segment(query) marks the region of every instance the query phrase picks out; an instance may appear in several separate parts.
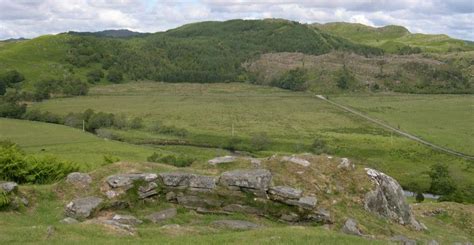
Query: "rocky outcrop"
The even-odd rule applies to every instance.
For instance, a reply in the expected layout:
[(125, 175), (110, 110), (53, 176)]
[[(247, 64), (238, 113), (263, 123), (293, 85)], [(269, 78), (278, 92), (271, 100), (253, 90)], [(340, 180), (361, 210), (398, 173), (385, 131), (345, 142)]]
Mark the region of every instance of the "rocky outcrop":
[(223, 202), (219, 200), (209, 197), (204, 198), (199, 196), (189, 195), (181, 195), (177, 197), (177, 203), (185, 207), (193, 209), (196, 208), (217, 208), (222, 206)]
[(8, 194), (9, 193), (16, 191), (18, 187), (18, 184), (14, 182), (2, 182), (4, 183), (0, 183), (0, 190), (1, 190)]
[(302, 194), (302, 190), (286, 186), (274, 186), (270, 188), (268, 192), (273, 200), (280, 200), (293, 199), (297, 199), (301, 198)]
[(414, 240), (413, 240), (401, 235), (395, 235), (397, 236), (393, 236), (390, 240), (392, 241), (400, 243), (398, 244), (407, 245), (415, 245), (418, 243)]
[(362, 236), (362, 233), (357, 226), (357, 221), (353, 219), (350, 218), (346, 220), (342, 228), (341, 227), (341, 232), (351, 235)]
[(133, 173), (129, 174), (119, 174), (106, 177), (106, 181), (107, 185), (101, 189), (106, 195), (110, 199), (116, 198), (122, 195), (128, 190), (133, 187), (133, 183), (136, 181), (140, 181), (147, 182), (147, 184), (140, 186), (138, 193), (139, 197), (143, 199), (157, 194), (155, 190), (158, 185), (154, 182), (158, 180), (158, 175), (154, 173)]
[(304, 167), (308, 167), (311, 163), (305, 159), (294, 156), (285, 156), (281, 158), (283, 159), (281, 160), (293, 163), (300, 165)]
[(103, 203), (103, 199), (98, 197), (92, 197), (79, 198), (75, 199), (69, 203), (67, 204), (65, 212), (66, 216), (71, 217), (77, 219), (85, 219), (91, 217), (94, 213), (100, 209), (100, 205)]
[(245, 230), (254, 229), (259, 227), (260, 226), (256, 224), (251, 222), (240, 220), (220, 220), (212, 222), (212, 225), (218, 228), (225, 228), (235, 230)]
[(71, 184), (76, 187), (81, 188), (85, 188), (89, 186), (91, 184), (92, 180), (91, 176), (88, 174), (86, 173), (75, 172), (68, 174), (65, 181)]
[(368, 192), (365, 197), (364, 202), (365, 209), (379, 215), (393, 220), (403, 225), (409, 225), (418, 230), (422, 230), (423, 228), (418, 221), (416, 221), (410, 207), (406, 201), (402, 188), (396, 180), (391, 177), (373, 169), (365, 168), (366, 172), (375, 184), (375, 190)]
[(63, 219), (60, 222), (60, 223), (65, 224), (75, 224), (79, 223), (79, 221), (75, 219), (70, 217), (67, 217)]
[(316, 207), (317, 202), (317, 198), (313, 196), (302, 196), (303, 191), (302, 190), (286, 186), (273, 186), (275, 187), (270, 187), (268, 191), (269, 197), (272, 200), (278, 201), (286, 204), (300, 207), (306, 209), (312, 209)]
[(199, 175), (187, 173), (177, 172), (171, 173), (160, 173), (159, 175), (161, 178), (163, 183), (166, 187), (187, 188), (192, 188), (196, 190), (213, 190), (216, 186), (217, 181), (215, 177)]
[(263, 169), (255, 169), (253, 170), (236, 170), (225, 172), (221, 175), (219, 183), (224, 186), (230, 187), (234, 187), (246, 189), (251, 189), (266, 192), (270, 186), (272, 177), (270, 171)]
[(340, 164), (338, 166), (339, 169), (342, 169), (351, 170), (355, 169), (355, 165), (347, 158), (342, 158)]
[(138, 225), (143, 223), (143, 221), (131, 215), (123, 215), (117, 214), (112, 217), (112, 220), (118, 222), (122, 224), (131, 225)]
[(332, 224), (333, 222), (329, 211), (323, 208), (318, 208), (317, 210), (310, 213), (305, 217), (304, 218), (309, 221), (314, 222), (321, 224)]
[(155, 181), (158, 177), (158, 175), (154, 173), (133, 173), (131, 174), (122, 174), (114, 175), (107, 177), (106, 181), (112, 188), (125, 187), (131, 187), (134, 181), (141, 180), (148, 182)]
[(232, 213), (243, 213), (261, 215), (262, 213), (262, 211), (257, 208), (245, 205), (237, 204), (230, 204), (223, 207), (223, 209), (224, 211)]
[(144, 218), (154, 223), (159, 223), (172, 218), (176, 216), (177, 212), (176, 208), (171, 208), (167, 209), (157, 212), (148, 215)]
[(237, 160), (237, 157), (233, 156), (225, 156), (221, 157), (217, 157), (212, 159), (207, 162), (212, 165), (216, 165), (224, 163), (229, 163), (233, 162)]

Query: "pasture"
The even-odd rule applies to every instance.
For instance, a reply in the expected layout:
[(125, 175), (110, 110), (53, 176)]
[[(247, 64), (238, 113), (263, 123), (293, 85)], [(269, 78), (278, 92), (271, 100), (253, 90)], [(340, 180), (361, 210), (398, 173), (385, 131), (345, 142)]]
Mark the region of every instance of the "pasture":
[[(177, 84), (145, 82), (123, 84), (95, 86), (87, 97), (57, 98), (35, 104), (32, 108), (64, 115), (70, 112), (81, 112), (89, 108), (100, 111), (144, 118), (146, 128), (139, 130), (109, 130), (125, 141), (133, 143), (157, 142), (160, 147), (160, 140), (174, 138), (199, 145), (204, 143), (219, 148), (234, 137), (238, 137), (243, 147), (250, 145), (254, 135), (264, 133), (268, 136), (270, 143), (265, 149), (252, 153), (258, 156), (269, 156), (275, 153), (298, 153), (310, 151), (312, 142), (317, 138), (324, 140), (329, 149), (328, 153), (343, 157), (350, 157), (360, 164), (377, 168), (395, 177), (404, 185), (415, 181), (427, 187), (429, 179), (425, 172), (434, 163), (448, 163), (457, 183), (468, 184), (474, 183), (472, 163), (462, 159), (437, 152), (405, 138), (393, 134), (359, 118), (348, 114), (322, 101), (315, 99), (311, 93), (290, 92), (274, 88), (244, 84)], [(150, 132), (149, 127), (158, 122), (164, 125), (174, 126), (188, 131), (187, 136), (181, 137)], [(452, 117), (462, 121), (462, 115), (469, 115), (469, 107), (455, 105), (470, 97), (459, 97), (460, 102), (452, 102), (448, 107), (457, 108)], [(423, 126), (408, 128), (405, 124), (416, 125), (419, 121), (408, 122), (411, 113), (407, 112), (402, 128), (412, 133), (422, 136), (423, 131), (417, 132)], [(449, 131), (464, 134), (470, 129), (468, 122), (457, 124), (445, 124), (446, 128), (453, 126)], [(176, 151), (184, 151), (174, 146), (166, 146), (167, 150)], [(202, 157), (195, 167), (206, 161)], [(435, 117), (437, 111), (431, 111)], [(415, 106), (422, 106), (421, 102)]]

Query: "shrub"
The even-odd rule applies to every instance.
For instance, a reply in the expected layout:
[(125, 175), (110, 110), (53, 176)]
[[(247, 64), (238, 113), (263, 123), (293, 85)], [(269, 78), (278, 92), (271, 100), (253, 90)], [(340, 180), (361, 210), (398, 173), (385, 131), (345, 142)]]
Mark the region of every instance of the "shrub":
[(87, 95), (89, 89), (89, 85), (81, 80), (77, 78), (69, 78), (64, 81), (63, 82), (61, 86), (62, 88), (62, 92), (66, 95), (72, 96), (76, 96)]
[(174, 126), (168, 126), (164, 125), (159, 122), (155, 122), (151, 127), (150, 129), (152, 132), (164, 134), (172, 135), (180, 137), (185, 137), (188, 135), (188, 131), (185, 129), (178, 128)]
[(329, 153), (328, 147), (327, 146), (326, 141), (320, 138), (316, 138), (313, 142), (311, 146), (311, 151), (316, 154)]
[(70, 112), (72, 113), (67, 114), (64, 119), (64, 125), (71, 127), (77, 128), (81, 128), (83, 127), (84, 119), (84, 115), (81, 113), (74, 113)]
[(25, 79), (23, 75), (17, 71), (15, 70), (13, 70), (0, 74), (0, 83), (4, 82), (5, 86), (9, 86), (9, 85), (21, 82)]
[(259, 133), (255, 135), (251, 138), (251, 144), (252, 148), (256, 151), (260, 151), (266, 149), (270, 144), (271, 143), (269, 138), (266, 133), (262, 132), (264, 133)]
[(0, 80), (0, 96), (5, 94), (6, 93), (6, 89), (7, 87), (6, 83)]
[(104, 163), (107, 164), (116, 163), (114, 162), (119, 162), (120, 160), (120, 158), (113, 156), (108, 155), (104, 155), (103, 160), (104, 158)]
[(336, 83), (337, 87), (344, 90), (349, 88), (351, 84), (353, 84), (355, 80), (355, 78), (354, 77), (346, 67), (345, 64), (342, 69), (336, 73)]
[(177, 156), (172, 154), (168, 154), (156, 153), (156, 152), (147, 158), (147, 161), (152, 162), (163, 163), (171, 165), (178, 167), (186, 167), (191, 165), (195, 160), (194, 158), (183, 155), (179, 155)]
[(122, 129), (127, 127), (127, 119), (125, 115), (126, 114), (118, 114), (120, 115), (115, 115), (113, 118), (113, 125), (115, 128)]
[(138, 129), (143, 128), (143, 119), (138, 117), (135, 117), (135, 118), (131, 120), (129, 127), (132, 129)]
[(93, 113), (87, 121), (87, 130), (91, 132), (93, 132), (97, 129), (104, 127), (111, 127), (113, 124), (114, 119), (114, 115), (110, 113), (98, 112), (100, 113)]
[(416, 200), (419, 204), (420, 203), (424, 201), (424, 197), (423, 193), (419, 192), (416, 194)]
[(0, 179), (14, 181), (18, 183), (47, 184), (61, 179), (71, 172), (78, 171), (78, 167), (70, 162), (65, 162), (49, 156), (43, 157), (35, 157), (26, 155), (16, 144), (0, 144)]
[(61, 81), (60, 81), (56, 79), (44, 79), (34, 83), (34, 99), (38, 101), (44, 100), (45, 99), (49, 99), (51, 96), (51, 94), (61, 91)]
[(226, 143), (223, 148), (230, 151), (234, 151), (237, 150), (238, 146), (238, 145), (242, 143), (242, 140), (240, 138), (236, 137), (231, 137)]
[(306, 77), (306, 70), (305, 70), (301, 68), (296, 68), (298, 69), (294, 69), (287, 72), (279, 78), (271, 82), (272, 86), (274, 86), (295, 91), (302, 91), (306, 89), (305, 83)]
[(456, 190), (456, 186), (450, 175), (449, 171), (447, 166), (442, 164), (435, 164), (431, 166), (431, 169), (428, 173), (431, 179), (430, 192), (435, 194), (442, 195), (448, 195), (452, 193)]
[(64, 123), (64, 119), (60, 116), (47, 111), (46, 112), (42, 112), (38, 109), (34, 109), (25, 113), (22, 117), (27, 120), (45, 122), (49, 123), (62, 124)]
[(90, 83), (96, 83), (100, 81), (104, 76), (104, 74), (102, 70), (100, 69), (96, 69), (89, 71), (86, 76), (87, 76), (87, 81)]
[(123, 80), (123, 76), (122, 72), (121, 72), (117, 69), (110, 69), (107, 76), (107, 80), (113, 83), (119, 83)]
[(26, 110), (26, 105), (15, 102), (7, 101), (0, 99), (0, 117), (17, 118), (21, 118), (25, 112)]
[(2, 191), (0, 191), (0, 210), (8, 206), (11, 202), (11, 200), (9, 196), (6, 192)]

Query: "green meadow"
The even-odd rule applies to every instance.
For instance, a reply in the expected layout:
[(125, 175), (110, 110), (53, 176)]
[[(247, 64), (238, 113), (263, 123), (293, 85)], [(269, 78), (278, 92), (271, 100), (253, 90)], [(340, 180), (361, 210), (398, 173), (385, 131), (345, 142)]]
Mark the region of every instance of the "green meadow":
[[(429, 186), (429, 178), (425, 173), (433, 163), (448, 163), (457, 183), (468, 184), (474, 183), (472, 162), (438, 152), (390, 132), (343, 111), (315, 98), (313, 94), (300, 92), (291, 92), (274, 88), (244, 84), (177, 84), (145, 82), (123, 84), (95, 86), (87, 97), (57, 98), (34, 104), (31, 108), (65, 115), (70, 112), (81, 112), (89, 108), (99, 111), (144, 118), (146, 128), (138, 130), (125, 130), (109, 129), (108, 131), (123, 141), (140, 145), (146, 144), (177, 153), (190, 152), (182, 146), (162, 146), (162, 142), (168, 140), (184, 141), (187, 145), (204, 146), (209, 153), (199, 157), (197, 164), (205, 163), (205, 158), (226, 153), (217, 151), (224, 146), (234, 137), (240, 140), (237, 146), (245, 150), (255, 135), (266, 133), (270, 142), (267, 148), (251, 153), (260, 156), (269, 156), (275, 153), (299, 153), (311, 151), (311, 144), (316, 138), (325, 140), (331, 154), (353, 158), (357, 163), (380, 169), (395, 177), (404, 185), (414, 181), (424, 186)], [(152, 132), (148, 129), (158, 122), (162, 125), (168, 125), (187, 130), (188, 134), (182, 137)], [(469, 122), (450, 125), (459, 125), (449, 130), (462, 134), (469, 131)], [(417, 131), (416, 127), (408, 128), (408, 112), (402, 127), (412, 134), (422, 135), (424, 131)], [(461, 113), (468, 113), (470, 108), (462, 105), (458, 108), (455, 101), (450, 105)], [(458, 96), (460, 104), (471, 97)], [(443, 137), (450, 138), (442, 132), (433, 130)], [(433, 117), (439, 112), (431, 110)], [(415, 105), (421, 107), (423, 102)], [(412, 126), (418, 123), (414, 120)]]
[(470, 95), (421, 95), (395, 94), (397, 95), (345, 96), (332, 97), (334, 101), (347, 105), (385, 122), (394, 127), (399, 127), (403, 130), (411, 133), (438, 145), (474, 156), (474, 96)]

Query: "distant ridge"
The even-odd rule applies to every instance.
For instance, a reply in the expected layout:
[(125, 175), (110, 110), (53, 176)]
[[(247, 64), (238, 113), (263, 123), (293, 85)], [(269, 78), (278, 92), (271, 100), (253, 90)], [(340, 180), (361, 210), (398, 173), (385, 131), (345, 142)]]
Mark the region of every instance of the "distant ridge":
[(125, 38), (150, 35), (148, 34), (150, 33), (144, 33), (136, 32), (125, 29), (120, 29), (116, 30), (107, 30), (95, 32), (76, 32), (72, 31), (68, 32), (69, 34), (76, 35), (88, 36), (103, 37), (121, 38)]

